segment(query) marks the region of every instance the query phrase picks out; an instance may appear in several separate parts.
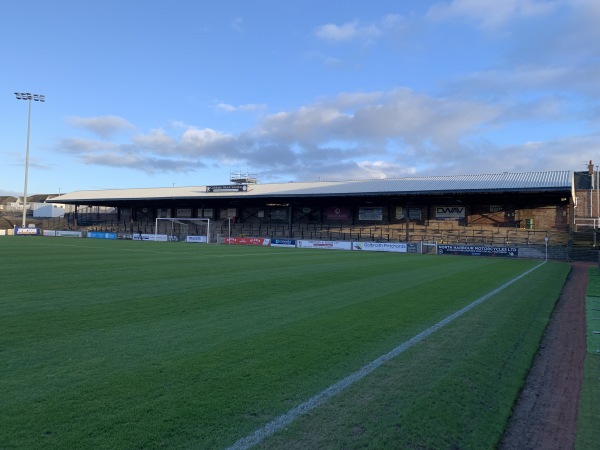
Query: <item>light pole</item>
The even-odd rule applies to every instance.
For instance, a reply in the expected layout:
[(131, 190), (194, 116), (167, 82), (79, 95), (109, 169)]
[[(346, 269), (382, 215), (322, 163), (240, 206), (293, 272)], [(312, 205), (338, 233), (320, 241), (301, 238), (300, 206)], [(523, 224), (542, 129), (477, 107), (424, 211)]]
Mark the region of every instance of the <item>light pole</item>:
[(600, 227), (600, 224), (597, 222), (600, 222), (600, 183), (600, 166), (596, 166), (596, 220), (594, 220), (594, 228), (596, 228)]
[(228, 245), (232, 244), (231, 243), (231, 217), (228, 217)]
[(18, 100), (28, 100), (28, 115), (27, 138), (25, 168), (24, 191), (23, 207), (22, 226), (24, 229), (26, 226), (27, 200), (28, 171), (29, 159), (30, 128), (31, 106), (31, 100), (36, 101), (45, 102), (45, 95), (26, 93), (19, 92), (15, 92), (16, 98)]

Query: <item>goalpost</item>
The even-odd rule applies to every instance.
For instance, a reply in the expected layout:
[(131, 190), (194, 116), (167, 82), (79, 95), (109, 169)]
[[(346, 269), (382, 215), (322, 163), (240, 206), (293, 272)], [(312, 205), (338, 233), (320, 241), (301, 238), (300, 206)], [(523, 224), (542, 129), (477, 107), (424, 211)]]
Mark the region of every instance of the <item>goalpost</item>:
[(210, 243), (210, 219), (206, 218), (157, 218), (155, 222), (155, 238), (159, 235), (167, 235), (169, 241), (197, 242), (206, 243)]

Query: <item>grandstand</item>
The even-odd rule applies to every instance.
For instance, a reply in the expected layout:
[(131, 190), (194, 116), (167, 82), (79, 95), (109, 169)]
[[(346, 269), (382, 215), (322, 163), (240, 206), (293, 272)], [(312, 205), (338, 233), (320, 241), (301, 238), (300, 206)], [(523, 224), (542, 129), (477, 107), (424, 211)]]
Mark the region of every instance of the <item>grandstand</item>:
[[(455, 176), (415, 177), (373, 180), (300, 182), (266, 184), (241, 182), (239, 177), (230, 177), (229, 185), (86, 191), (68, 193), (48, 201), (75, 206), (75, 212), (60, 219), (50, 219), (43, 224), (48, 228), (86, 229), (117, 232), (126, 237), (136, 232), (153, 233), (156, 218), (207, 218), (211, 220), (211, 242), (217, 242), (223, 235), (274, 238), (400, 242), (431, 241), (444, 243), (507, 245), (525, 245), (546, 244), (565, 247), (574, 243), (573, 233), (588, 234), (589, 238), (583, 246), (595, 248), (597, 223), (600, 209), (593, 172), (549, 171)], [(99, 214), (100, 206), (115, 208), (111, 214)]]

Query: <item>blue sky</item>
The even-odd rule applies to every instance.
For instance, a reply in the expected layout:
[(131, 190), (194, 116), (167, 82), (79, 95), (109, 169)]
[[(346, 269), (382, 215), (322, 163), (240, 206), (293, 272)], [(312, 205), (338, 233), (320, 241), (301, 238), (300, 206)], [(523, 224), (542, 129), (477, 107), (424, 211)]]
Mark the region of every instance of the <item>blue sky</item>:
[(28, 193), (53, 193), (92, 189), (227, 184), (231, 173), (246, 172), (256, 174), (261, 182), (364, 179), (392, 177), (555, 170), (585, 170), (588, 160), (600, 161), (600, 2), (596, 0), (323, 1), (303, 0), (277, 1), (113, 0), (3, 0), (0, 18), (0, 40), (3, 48), (0, 99), (0, 194), (22, 195), (27, 127), (27, 101), (17, 101), (13, 92), (28, 92), (46, 95), (46, 103), (32, 103)]

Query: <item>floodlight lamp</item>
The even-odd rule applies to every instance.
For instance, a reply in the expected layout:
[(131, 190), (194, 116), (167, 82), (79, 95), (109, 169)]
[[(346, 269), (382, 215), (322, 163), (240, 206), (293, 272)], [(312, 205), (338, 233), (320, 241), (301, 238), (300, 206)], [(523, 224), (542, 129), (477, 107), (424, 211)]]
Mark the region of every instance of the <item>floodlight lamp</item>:
[(15, 92), (16, 98), (20, 100), (29, 100), (33, 99), (34, 96), (30, 93), (23, 93)]

